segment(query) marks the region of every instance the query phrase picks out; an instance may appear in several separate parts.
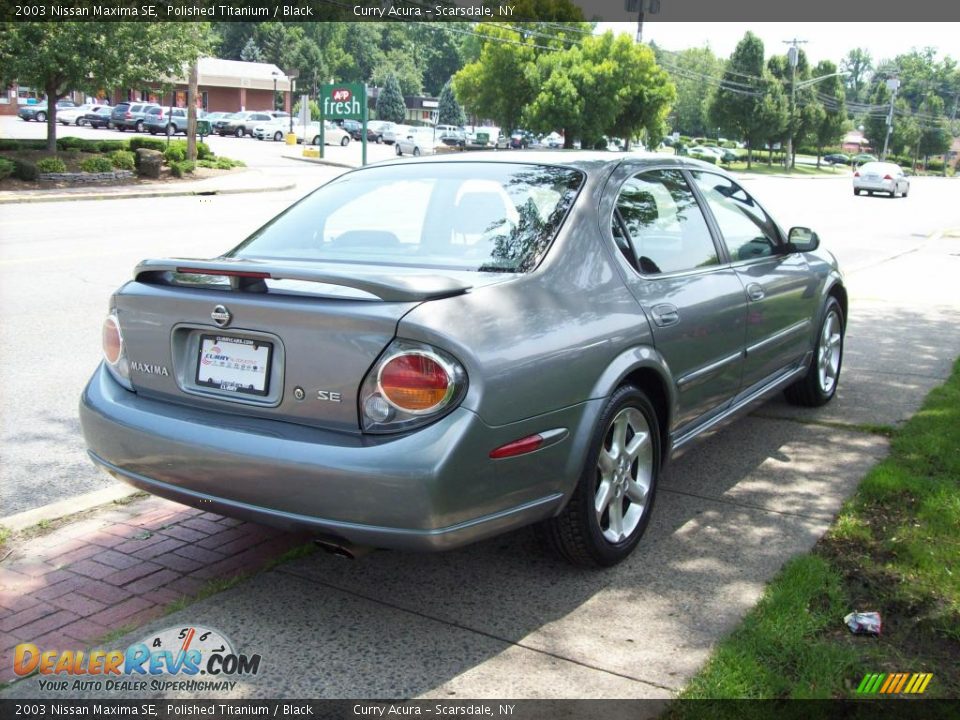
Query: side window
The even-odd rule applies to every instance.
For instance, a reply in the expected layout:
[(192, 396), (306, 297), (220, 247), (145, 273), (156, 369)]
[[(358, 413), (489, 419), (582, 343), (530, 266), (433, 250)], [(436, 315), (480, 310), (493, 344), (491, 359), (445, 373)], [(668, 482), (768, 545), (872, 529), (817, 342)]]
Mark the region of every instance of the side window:
[(635, 268), (648, 275), (690, 270), (719, 264), (718, 258), (708, 226), (692, 192), (681, 172), (677, 170), (662, 170), (637, 174), (624, 184), (617, 199), (613, 234), (618, 246)]
[(718, 224), (731, 259), (737, 261), (778, 254), (780, 247), (779, 233), (773, 221), (747, 192), (733, 181), (713, 173), (694, 171), (692, 175), (698, 188), (703, 194)]

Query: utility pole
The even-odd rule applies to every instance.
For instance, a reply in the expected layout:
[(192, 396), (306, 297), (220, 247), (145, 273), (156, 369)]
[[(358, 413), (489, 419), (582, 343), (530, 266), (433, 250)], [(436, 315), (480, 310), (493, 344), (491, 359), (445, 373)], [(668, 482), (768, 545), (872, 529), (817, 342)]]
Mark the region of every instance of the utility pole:
[(193, 161), (197, 160), (197, 115), (196, 100), (198, 92), (198, 77), (199, 73), (198, 68), (199, 59), (195, 59), (191, 66), (188, 81), (187, 106), (187, 152), (186, 156), (188, 160)]
[(643, 25), (645, 18), (645, 7), (651, 16), (658, 14), (660, 10), (661, 0), (625, 0), (625, 9), (627, 13), (637, 12), (637, 22), (636, 43), (640, 45), (643, 41)]
[(786, 158), (786, 168), (790, 170), (793, 166), (793, 144), (795, 101), (796, 85), (796, 69), (799, 58), (799, 45), (808, 41), (795, 38), (794, 39), (782, 41), (790, 46), (787, 55), (790, 68), (791, 78), (790, 115), (787, 141)]
[(888, 152), (889, 140), (893, 130), (894, 114), (894, 107), (895, 101), (900, 84), (899, 78), (891, 78), (886, 81), (886, 87), (891, 93), (890, 106), (887, 118), (887, 129), (884, 141), (883, 150), (881, 156), (881, 160), (885, 160)]

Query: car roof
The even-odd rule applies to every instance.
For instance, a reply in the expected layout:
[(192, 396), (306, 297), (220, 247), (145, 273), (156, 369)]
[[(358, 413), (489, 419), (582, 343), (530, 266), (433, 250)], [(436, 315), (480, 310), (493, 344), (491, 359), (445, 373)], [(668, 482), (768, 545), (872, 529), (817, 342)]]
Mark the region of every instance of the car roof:
[(725, 171), (713, 164), (685, 157), (652, 152), (634, 153), (619, 153), (606, 151), (558, 150), (544, 150), (516, 152), (506, 152), (489, 150), (451, 153), (415, 158), (390, 160), (390, 164), (405, 164), (447, 162), (479, 162), (513, 164), (526, 164), (568, 167), (589, 173), (595, 173), (627, 161), (638, 168), (647, 167), (652, 168), (660, 166), (683, 167), (691, 169), (703, 169), (723, 175), (728, 175)]

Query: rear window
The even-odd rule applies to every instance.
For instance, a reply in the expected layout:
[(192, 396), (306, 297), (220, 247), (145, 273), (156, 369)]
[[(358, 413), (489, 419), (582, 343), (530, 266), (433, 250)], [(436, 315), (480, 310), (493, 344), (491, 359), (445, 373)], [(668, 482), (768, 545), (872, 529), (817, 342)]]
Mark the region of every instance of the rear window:
[(161, 108), (157, 107), (152, 107), (147, 109), (146, 114), (149, 115), (157, 115), (161, 114), (162, 110)]
[(494, 272), (528, 272), (538, 264), (563, 221), (583, 182), (583, 173), (570, 168), (502, 163), (459, 162), (400, 165), (370, 168), (342, 176), (303, 199), (229, 253), (229, 257), (300, 260), (339, 263), (353, 263)]

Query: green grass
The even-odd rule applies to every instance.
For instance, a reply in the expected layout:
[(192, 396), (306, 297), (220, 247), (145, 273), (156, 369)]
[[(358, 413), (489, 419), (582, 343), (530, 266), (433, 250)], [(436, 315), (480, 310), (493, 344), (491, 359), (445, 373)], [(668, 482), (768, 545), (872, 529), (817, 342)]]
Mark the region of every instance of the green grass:
[[(767, 588), (763, 597), (735, 631), (720, 643), (709, 662), (683, 691), (682, 698), (852, 698), (862, 677), (868, 672), (931, 672), (934, 676), (924, 697), (960, 697), (960, 566), (957, 561), (960, 556), (960, 360), (945, 385), (931, 392), (920, 411), (892, 435), (890, 455), (871, 470), (812, 553), (790, 560)], [(851, 635), (843, 624), (842, 617), (853, 610), (881, 612), (884, 633), (878, 638)], [(683, 704), (673, 707), (671, 715), (684, 715)]]
[(850, 174), (849, 168), (842, 166), (833, 167), (823, 163), (819, 169), (815, 165), (797, 164), (792, 169), (788, 170), (775, 162), (771, 165), (767, 165), (765, 158), (759, 158), (755, 157), (749, 170), (745, 160), (725, 164), (721, 166), (731, 172), (765, 175), (787, 175), (799, 177), (822, 176), (833, 176), (842, 177)]

